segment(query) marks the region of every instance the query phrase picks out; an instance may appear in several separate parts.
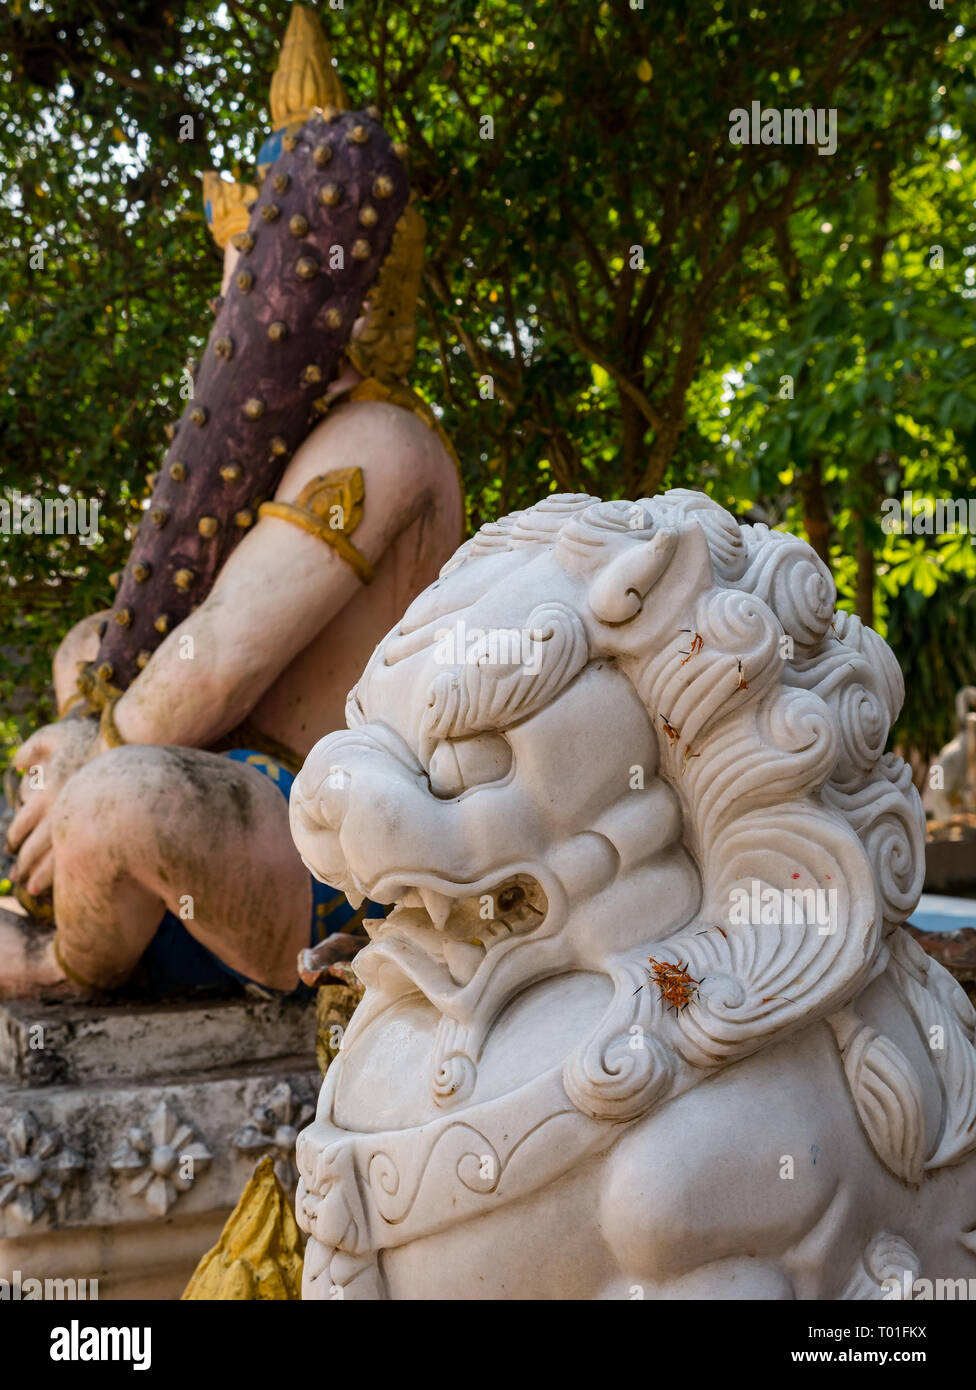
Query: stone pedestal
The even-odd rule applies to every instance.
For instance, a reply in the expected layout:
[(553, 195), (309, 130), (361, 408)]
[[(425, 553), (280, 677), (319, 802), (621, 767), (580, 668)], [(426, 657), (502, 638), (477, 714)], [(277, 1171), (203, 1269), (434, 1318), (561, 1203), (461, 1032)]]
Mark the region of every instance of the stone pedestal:
[(98, 1298), (178, 1298), (199, 1259), (213, 1243), (261, 1154), (270, 1153), (289, 1196), (296, 1183), (293, 1155), (296, 1130), (310, 1119), (316, 1084), (314, 1005), (240, 999), (99, 1007), (12, 1001), (0, 1006), (0, 1277), (98, 1279)]

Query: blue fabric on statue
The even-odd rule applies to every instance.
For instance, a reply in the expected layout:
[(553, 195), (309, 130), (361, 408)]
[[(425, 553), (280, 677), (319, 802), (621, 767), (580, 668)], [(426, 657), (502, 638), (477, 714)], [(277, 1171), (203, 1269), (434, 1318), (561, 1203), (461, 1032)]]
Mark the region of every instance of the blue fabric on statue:
[[(238, 995), (244, 986), (272, 998), (291, 997), (310, 997), (313, 991), (301, 983), (290, 993), (268, 989), (231, 968), (193, 937), (179, 918), (167, 909), (152, 941), (140, 960), (136, 981), (139, 987), (159, 997), (195, 990)], [(368, 901), (355, 910), (342, 892), (312, 877), (313, 897), (309, 941), (311, 946), (338, 931), (350, 931), (366, 917), (384, 917), (388, 908)], [(249, 765), (273, 781), (288, 801), (295, 775), (271, 756), (249, 749), (234, 749), (225, 754), (229, 759)]]

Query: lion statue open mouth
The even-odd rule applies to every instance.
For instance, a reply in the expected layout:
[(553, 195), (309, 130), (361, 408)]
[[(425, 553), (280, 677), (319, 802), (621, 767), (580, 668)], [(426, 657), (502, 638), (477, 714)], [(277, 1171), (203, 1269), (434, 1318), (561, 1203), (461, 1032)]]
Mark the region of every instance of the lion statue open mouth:
[(922, 889), (924, 818), (906, 765), (883, 749), (903, 696), (902, 674), (883, 640), (835, 607), (832, 578), (806, 543), (761, 525), (743, 526), (703, 494), (680, 490), (632, 503), (558, 494), (484, 528), (466, 543), (375, 651), (347, 706), (348, 729), (323, 739), (310, 754), (291, 794), (292, 833), (309, 868), (353, 897), (395, 904), (355, 963), (367, 991), (323, 1085), (316, 1121), (299, 1136), (298, 1220), (309, 1233), (304, 1297), (559, 1298), (882, 1298), (920, 1277), (976, 1277), (976, 1056), (973, 1012), (962, 989), (901, 930)]

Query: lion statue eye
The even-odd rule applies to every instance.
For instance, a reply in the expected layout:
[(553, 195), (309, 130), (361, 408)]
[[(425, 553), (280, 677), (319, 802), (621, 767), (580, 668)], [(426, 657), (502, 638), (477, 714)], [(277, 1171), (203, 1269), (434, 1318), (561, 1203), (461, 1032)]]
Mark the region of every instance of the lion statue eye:
[(502, 735), (495, 733), (483, 733), (462, 738), (443, 740), (437, 744), (430, 759), (429, 779), (432, 792), (438, 797), (451, 798), (474, 786), (494, 782), (506, 776), (512, 766), (512, 752), (510, 744)]

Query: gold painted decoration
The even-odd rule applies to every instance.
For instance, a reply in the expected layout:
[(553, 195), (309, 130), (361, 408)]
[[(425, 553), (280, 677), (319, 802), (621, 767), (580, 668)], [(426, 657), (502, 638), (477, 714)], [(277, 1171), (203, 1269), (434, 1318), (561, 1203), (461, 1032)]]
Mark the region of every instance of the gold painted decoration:
[(296, 3), (293, 7), (281, 48), (279, 64), (272, 78), (270, 100), (273, 129), (279, 130), (296, 121), (303, 123), (314, 108), (332, 107), (340, 111), (349, 109), (350, 103), (333, 63), (330, 48), (315, 13)]
[(100, 720), (100, 731), (102, 739), (111, 748), (123, 746), (127, 743), (117, 727), (114, 714), (115, 706), (120, 696), (114, 696), (106, 700), (102, 708)]
[(415, 317), (421, 282), (427, 224), (414, 207), (408, 206), (397, 223), (390, 249), (368, 294), (366, 320), (362, 332), (350, 342), (346, 350), (347, 357), (362, 375), (387, 383), (399, 380), (408, 374), (414, 358), (416, 334)]
[(208, 211), (208, 219), (215, 242), (223, 250), (232, 237), (247, 230), (250, 219), (250, 206), (258, 198), (258, 191), (255, 187), (222, 179), (216, 170), (208, 170), (202, 174), (204, 203)]
[(226, 1224), (216, 1245), (202, 1257), (182, 1296), (183, 1300), (229, 1301), (233, 1300), (300, 1301), (303, 1263), (303, 1242), (287, 1197), (275, 1174), (272, 1157), (267, 1155), (261, 1159)]
[(13, 894), (19, 903), (31, 917), (40, 922), (52, 922), (54, 917), (53, 898), (49, 892), (39, 897), (30, 894), (24, 886), (18, 883), (13, 885)]
[(363, 997), (365, 987), (355, 977), (350, 985), (337, 980), (318, 986), (316, 998), (316, 1057), (320, 1072), (324, 1076), (339, 1052), (338, 1040), (342, 1038), (351, 1021), (353, 1013)]
[(365, 585), (371, 583), (375, 576), (369, 561), (348, 539), (362, 521), (364, 500), (364, 483), (360, 467), (334, 470), (312, 479), (303, 489), (294, 503), (277, 501), (265, 502), (259, 509), (259, 515), (276, 517), (299, 527), (329, 544), (350, 566)]

